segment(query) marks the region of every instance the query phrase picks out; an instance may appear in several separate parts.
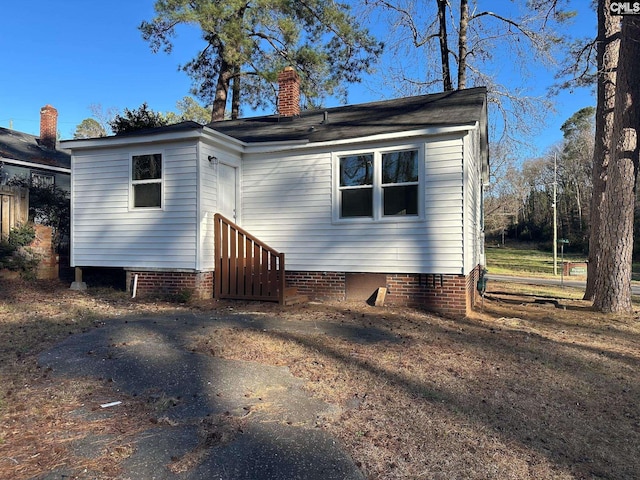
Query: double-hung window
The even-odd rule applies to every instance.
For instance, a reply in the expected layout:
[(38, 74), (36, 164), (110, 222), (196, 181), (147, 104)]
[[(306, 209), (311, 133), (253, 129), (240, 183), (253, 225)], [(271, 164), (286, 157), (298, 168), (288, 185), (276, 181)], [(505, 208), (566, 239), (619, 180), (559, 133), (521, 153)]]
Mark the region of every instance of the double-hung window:
[(412, 215), (418, 215), (419, 195), (419, 166), (417, 149), (397, 152), (382, 153), (381, 157), (383, 209), (383, 216)]
[(407, 149), (373, 151), (355, 154), (338, 155), (336, 165), (338, 172), (338, 179), (336, 200), (338, 204), (336, 220), (344, 219), (365, 218), (380, 220), (387, 218), (418, 217), (422, 214), (420, 206), (421, 158), (422, 148), (405, 148)]
[(374, 158), (373, 154), (361, 154), (345, 156), (339, 158), (340, 168), (340, 213), (341, 218), (357, 217), (373, 217), (373, 170)]
[(160, 208), (162, 205), (162, 156), (159, 152), (155, 154), (135, 155), (131, 156), (131, 176), (132, 208)]

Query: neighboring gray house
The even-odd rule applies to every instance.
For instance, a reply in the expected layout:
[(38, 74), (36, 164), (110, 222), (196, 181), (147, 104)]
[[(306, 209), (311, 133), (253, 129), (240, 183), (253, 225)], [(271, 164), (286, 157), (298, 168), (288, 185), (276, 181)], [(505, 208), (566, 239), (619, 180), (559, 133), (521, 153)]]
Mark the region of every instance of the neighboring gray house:
[[(279, 115), (215, 122), (205, 126), (190, 122), (125, 135), (62, 142), (72, 153), (72, 204), (71, 267), (122, 267), (139, 294), (191, 290), (202, 298), (214, 295), (221, 298), (281, 298), (293, 287), (309, 297), (341, 300), (366, 298), (379, 287), (386, 287), (388, 304), (416, 305), (448, 314), (465, 315), (476, 301), (476, 285), (484, 254), (482, 208), (483, 186), (488, 181), (487, 104), (485, 87), (311, 111), (299, 111), (298, 75), (289, 68), (280, 74)], [(278, 273), (283, 262), (286, 274)]]
[(17, 176), (27, 178), (32, 185), (49, 185), (54, 184), (66, 191), (70, 191), (71, 160), (70, 151), (57, 148), (57, 110), (49, 104), (41, 109), (40, 130), (40, 137), (5, 128), (0, 127), (0, 185), (4, 185), (10, 179)]

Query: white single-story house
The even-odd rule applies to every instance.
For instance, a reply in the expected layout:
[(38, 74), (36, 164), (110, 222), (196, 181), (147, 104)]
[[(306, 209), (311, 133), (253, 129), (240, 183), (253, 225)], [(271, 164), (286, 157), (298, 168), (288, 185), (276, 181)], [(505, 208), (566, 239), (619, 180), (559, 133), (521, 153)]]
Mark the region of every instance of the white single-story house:
[(193, 292), (199, 297), (280, 299), (292, 288), (312, 298), (338, 300), (367, 298), (379, 287), (386, 287), (386, 303), (417, 306), (451, 315), (465, 315), (476, 300), (476, 284), (483, 261), (483, 187), (489, 176), (486, 88), (477, 88), (311, 111), (299, 111), (299, 77), (289, 68), (280, 74), (279, 114), (216, 122), (203, 126), (192, 121), (124, 135), (62, 142), (72, 153), (72, 208), (71, 265), (77, 267), (115, 267), (127, 270), (127, 284), (139, 294)]

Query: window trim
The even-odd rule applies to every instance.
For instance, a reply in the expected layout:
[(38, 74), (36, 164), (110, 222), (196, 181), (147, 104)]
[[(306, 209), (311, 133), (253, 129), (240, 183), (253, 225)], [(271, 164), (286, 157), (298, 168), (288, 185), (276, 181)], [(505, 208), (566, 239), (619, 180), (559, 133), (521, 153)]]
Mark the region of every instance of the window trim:
[[(163, 150), (155, 150), (151, 151), (145, 150), (130, 152), (128, 166), (129, 188), (129, 211), (163, 210), (165, 203), (164, 189), (165, 161), (164, 162), (165, 155)], [(161, 174), (159, 179), (135, 180), (133, 178), (133, 158), (146, 155), (160, 155)], [(135, 185), (150, 184), (154, 184), (159, 182), (160, 186), (160, 206), (138, 207), (135, 206)]]
[[(425, 155), (426, 149), (424, 143), (408, 143), (410, 144), (391, 145), (332, 152), (333, 185), (332, 192), (332, 223), (403, 223), (422, 222), (425, 218), (425, 169), (426, 159)], [(384, 205), (382, 175), (382, 154), (404, 151), (416, 150), (418, 158), (418, 215), (384, 215)], [(340, 180), (340, 157), (373, 154), (373, 183), (372, 187), (373, 215), (369, 217), (341, 217), (342, 207), (342, 200)], [(413, 181), (397, 185), (408, 185), (415, 184)], [(383, 184), (388, 187), (396, 184)]]

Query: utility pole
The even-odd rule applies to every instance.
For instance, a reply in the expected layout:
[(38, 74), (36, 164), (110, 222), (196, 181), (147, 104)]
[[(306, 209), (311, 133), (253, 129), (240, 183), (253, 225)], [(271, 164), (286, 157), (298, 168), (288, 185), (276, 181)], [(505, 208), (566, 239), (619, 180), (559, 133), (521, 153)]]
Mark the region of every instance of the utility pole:
[(557, 211), (557, 153), (554, 153), (554, 171), (553, 194), (553, 205), (552, 203), (553, 211), (553, 247), (554, 269), (554, 276), (557, 276)]

